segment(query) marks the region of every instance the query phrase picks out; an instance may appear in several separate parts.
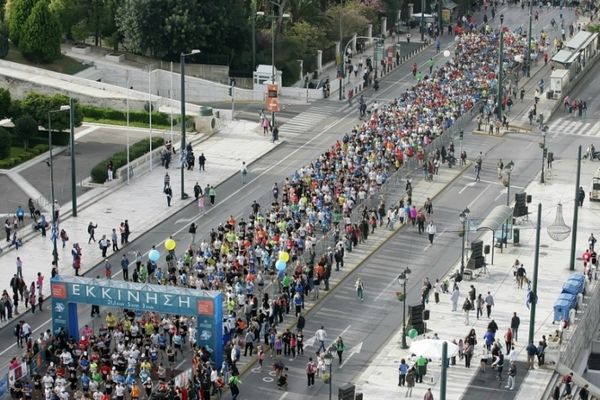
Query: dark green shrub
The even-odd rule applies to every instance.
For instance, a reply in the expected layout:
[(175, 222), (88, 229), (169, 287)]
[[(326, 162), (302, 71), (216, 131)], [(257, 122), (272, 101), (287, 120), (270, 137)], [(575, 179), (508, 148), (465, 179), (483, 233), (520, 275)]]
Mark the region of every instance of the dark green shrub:
[(0, 159), (6, 158), (10, 155), (11, 141), (11, 137), (9, 133), (6, 129), (0, 127)]
[[(127, 164), (127, 154), (125, 149), (116, 153), (94, 166), (90, 172), (92, 182), (102, 184), (107, 180), (107, 172), (106, 167), (109, 161), (112, 161), (114, 169), (114, 175), (117, 176), (119, 169)], [(150, 144), (149, 139), (144, 139), (131, 145), (129, 151), (131, 161), (136, 159), (148, 153), (150, 149)], [(164, 140), (159, 137), (154, 137), (152, 140), (152, 150), (158, 148), (164, 144)]]

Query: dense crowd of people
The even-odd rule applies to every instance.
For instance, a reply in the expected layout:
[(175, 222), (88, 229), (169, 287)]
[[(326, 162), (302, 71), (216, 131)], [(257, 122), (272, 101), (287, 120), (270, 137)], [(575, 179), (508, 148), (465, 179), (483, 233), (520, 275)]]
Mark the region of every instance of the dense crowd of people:
[[(457, 38), (454, 56), (387, 105), (374, 105), (366, 119), (313, 161), (296, 171), (281, 184), (273, 184), (270, 204), (253, 203), (246, 218), (230, 218), (208, 233), (208, 237), (197, 242), (195, 223), (189, 229), (193, 242), (182, 253), (168, 252), (164, 266), (152, 261), (145, 262), (141, 254), (135, 256), (130, 280), (225, 292), (225, 361), (223, 367), (209, 363), (210, 353), (199, 348), (194, 358), (196, 388), (206, 400), (206, 391), (219, 392), (227, 383), (234, 394), (238, 390), (237, 364), (243, 353), (262, 358), (267, 351), (289, 352), (294, 342), (294, 356), (302, 356), (303, 326), (294, 333), (278, 330), (277, 326), (290, 311), (301, 317), (306, 295), (318, 296), (321, 285), (328, 291), (330, 275), (344, 266), (344, 255), (365, 240), (374, 229), (403, 212), (404, 206), (412, 206), (411, 187), (407, 184), (407, 197), (390, 206), (379, 200), (377, 207), (360, 206), (361, 202), (377, 194), (378, 190), (407, 159), (416, 157), (421, 165), (454, 158), (454, 145), (429, 152), (426, 148), (459, 118), (481, 101), (493, 101), (491, 94), (496, 83), (498, 32), (467, 31)], [(138, 316), (126, 310), (122, 316), (106, 315), (106, 328), (97, 334), (86, 327), (79, 342), (60, 333), (45, 332), (38, 340), (26, 337), (28, 354), (40, 346), (52, 362), (46, 374), (34, 376), (33, 387), (45, 391), (47, 399), (70, 398), (68, 393), (77, 390), (80, 398), (104, 399), (113, 394), (120, 399), (126, 391), (139, 393), (146, 384), (158, 381), (162, 391), (176, 391), (175, 386), (169, 385), (167, 369), (172, 372), (176, 354), (194, 341), (194, 324), (182, 317), (163, 318), (149, 313)], [(507, 32), (506, 50), (513, 57), (523, 51), (522, 41)], [(317, 254), (318, 233), (326, 233), (334, 239), (323, 254)], [(269, 281), (274, 285), (270, 294), (265, 289)], [(120, 266), (129, 269), (130, 262), (127, 258)], [(104, 267), (110, 272), (112, 267), (107, 259)]]

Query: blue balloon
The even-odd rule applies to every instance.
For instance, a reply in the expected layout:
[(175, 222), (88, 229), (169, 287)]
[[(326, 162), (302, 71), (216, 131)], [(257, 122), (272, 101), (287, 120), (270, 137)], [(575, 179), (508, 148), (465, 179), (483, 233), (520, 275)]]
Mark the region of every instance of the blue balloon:
[(154, 249), (149, 252), (148, 257), (151, 261), (155, 262), (159, 260), (160, 256), (160, 254), (158, 250)]
[(276, 267), (279, 272), (281, 272), (285, 270), (286, 266), (286, 262), (285, 262), (282, 260), (278, 260), (276, 263)]

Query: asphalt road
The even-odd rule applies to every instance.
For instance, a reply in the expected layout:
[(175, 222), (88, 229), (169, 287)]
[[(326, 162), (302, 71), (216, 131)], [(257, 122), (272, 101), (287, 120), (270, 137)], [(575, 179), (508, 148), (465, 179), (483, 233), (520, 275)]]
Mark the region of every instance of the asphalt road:
[[(360, 350), (349, 359), (345, 366), (334, 371), (334, 389), (341, 383), (350, 382), (358, 375), (380, 347), (400, 324), (401, 315), (397, 300), (393, 298), (394, 282), (400, 265), (409, 265), (413, 271), (410, 278), (408, 304), (417, 303), (422, 279), (428, 275), (432, 280), (446, 273), (459, 257), (460, 239), (456, 233), (459, 226), (458, 213), (468, 204), (473, 216), (485, 216), (493, 206), (504, 202), (503, 189), (496, 178), (495, 166), (497, 158), (513, 159), (516, 164), (511, 184), (523, 187), (537, 173), (541, 161), (536, 136), (511, 135), (501, 139), (466, 134), (464, 146), (468, 154), (484, 153), (484, 165), (481, 182), (473, 186), (470, 171), (454, 183), (434, 200), (435, 216), (439, 234), (433, 246), (426, 248), (426, 240), (409, 229), (403, 229), (365, 262), (355, 273), (360, 273), (365, 279), (367, 297), (364, 303), (356, 303), (353, 286), (354, 276), (348, 279), (321, 302), (308, 316), (307, 338), (323, 323), (331, 339), (343, 332), (346, 344), (351, 349), (362, 343)], [(208, 232), (231, 214), (238, 216), (249, 212), (249, 205), (254, 199), (265, 200), (274, 181), (280, 181), (306, 162), (313, 159), (356, 123), (356, 110), (340, 105), (341, 112), (331, 117), (327, 124), (308, 130), (304, 136), (296, 137), (251, 165), (250, 183), (240, 190), (238, 179), (230, 179), (217, 188), (219, 195), (216, 206), (208, 211), (198, 222), (200, 232)], [(175, 240), (190, 240), (185, 238), (189, 221), (197, 216), (196, 206), (190, 206), (151, 229), (124, 250), (131, 252), (139, 250), (144, 253), (153, 245), (162, 242), (167, 234), (175, 232)], [(328, 390), (321, 382), (307, 392), (304, 373), (305, 359), (290, 363), (290, 386), (286, 399), (305, 398), (307, 394), (324, 397)], [(413, 83), (410, 78), (410, 65), (408, 64), (383, 79), (379, 92), (367, 93), (366, 97), (383, 101), (401, 93), (404, 87)], [(250, 372), (243, 377), (241, 399), (266, 398), (279, 398), (284, 394), (263, 381), (264, 375)], [(576, 141), (571, 138), (555, 138), (556, 157), (573, 157)], [(49, 313), (24, 316), (36, 330), (47, 329)], [(522, 24), (525, 18), (520, 9), (504, 10), (505, 21), (517, 21)], [(1, 343), (13, 343), (12, 324), (0, 331)], [(0, 354), (1, 362), (17, 353), (14, 345), (7, 345)], [(433, 55), (434, 50), (428, 50), (415, 59), (420, 65)], [(85, 307), (80, 307), (80, 325), (87, 323), (89, 312)], [(112, 262), (117, 265), (122, 253), (117, 251), (112, 257)], [(96, 267), (86, 275), (93, 276), (100, 274), (100, 269)], [(313, 107), (319, 107), (318, 101)]]

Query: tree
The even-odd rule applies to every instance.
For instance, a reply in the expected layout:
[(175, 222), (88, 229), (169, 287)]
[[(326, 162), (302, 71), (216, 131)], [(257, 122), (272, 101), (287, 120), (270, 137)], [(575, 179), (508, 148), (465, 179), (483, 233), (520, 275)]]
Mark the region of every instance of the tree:
[(71, 33), (72, 28), (77, 22), (80, 12), (78, 0), (50, 0), (49, 9), (58, 19), (61, 25), (63, 35), (70, 39), (72, 38)]
[[(329, 39), (337, 41), (341, 38), (339, 38), (340, 14), (343, 30), (342, 32), (345, 38), (351, 37), (355, 33), (362, 34), (366, 31), (369, 20), (368, 15), (372, 13), (372, 10), (360, 3), (356, 2), (347, 2), (340, 10), (340, 6), (331, 7), (327, 10), (326, 14), (329, 20), (331, 21), (327, 30)], [(341, 45), (344, 46), (345, 42)]]
[(0, 119), (6, 118), (10, 116), (11, 101), (11, 97), (10, 93), (7, 89), (1, 88), (0, 89)]
[(28, 17), (20, 37), (20, 49), (24, 56), (37, 62), (48, 62), (56, 59), (61, 56), (60, 50), (61, 34), (61, 29), (59, 21), (54, 14), (49, 11), (47, 0), (40, 0), (34, 7), (30, 16)]
[(83, 19), (75, 24), (71, 27), (71, 37), (77, 42), (83, 42), (91, 35), (91, 31), (88, 28), (87, 24)]
[(28, 115), (23, 115), (17, 119), (14, 123), (14, 130), (17, 135), (21, 138), (24, 147), (27, 152), (29, 147), (29, 143), (30, 139), (34, 137), (38, 132), (38, 125), (35, 119)]
[[(38, 125), (48, 129), (48, 112), (53, 111), (60, 110), (61, 107), (69, 104), (69, 97), (61, 94), (57, 94), (50, 96), (33, 92), (31, 92), (21, 101), (22, 115), (29, 115), (36, 121)], [(65, 111), (53, 114), (52, 119), (52, 128), (62, 131), (70, 128), (69, 111)], [(78, 101), (74, 101), (75, 105), (74, 125), (77, 126), (81, 125), (82, 119), (82, 115)]]
[(4, 22), (0, 22), (0, 58), (3, 59), (8, 55), (9, 46), (9, 42), (8, 25)]
[(10, 155), (11, 143), (11, 139), (10, 135), (7, 130), (2, 127), (0, 127), (0, 159), (5, 159), (9, 157)]
[(7, 9), (9, 29), (9, 35), (10, 39), (14, 45), (19, 46), (23, 29), (27, 20), (38, 0), (11, 0), (9, 4), (7, 4)]

